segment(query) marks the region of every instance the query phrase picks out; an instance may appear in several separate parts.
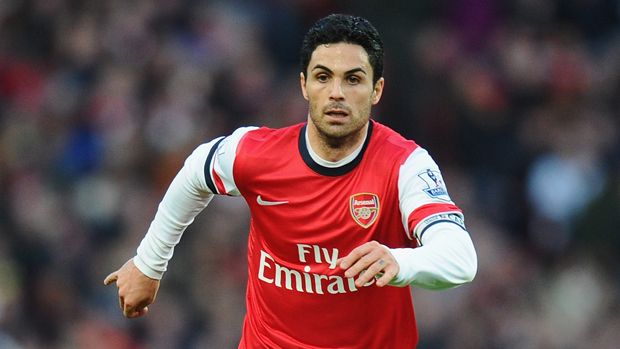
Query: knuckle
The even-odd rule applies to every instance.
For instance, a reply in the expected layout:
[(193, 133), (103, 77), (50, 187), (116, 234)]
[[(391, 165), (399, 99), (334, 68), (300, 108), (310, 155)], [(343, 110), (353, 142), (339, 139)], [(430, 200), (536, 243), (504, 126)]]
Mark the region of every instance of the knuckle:
[(356, 264), (356, 265), (350, 268), (350, 275), (360, 275), (364, 273), (364, 269), (363, 267)]
[(394, 269), (390, 271), (390, 277), (391, 279), (397, 276), (399, 271), (398, 269)]
[(375, 260), (372, 256), (366, 255), (361, 259), (360, 260), (363, 264), (365, 268), (371, 267), (375, 262)]

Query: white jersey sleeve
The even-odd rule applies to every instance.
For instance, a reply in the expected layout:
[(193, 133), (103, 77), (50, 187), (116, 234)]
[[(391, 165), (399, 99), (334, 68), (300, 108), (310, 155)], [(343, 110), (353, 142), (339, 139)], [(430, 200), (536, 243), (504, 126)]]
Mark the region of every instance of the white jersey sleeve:
[(400, 248), (389, 249), (399, 265), (399, 272), (390, 284), (394, 286), (404, 286), (411, 285), (429, 289), (443, 289), (455, 287), (472, 281), (477, 271), (477, 257), (473, 243), (468, 233), (458, 225), (447, 222), (441, 222), (429, 228), (423, 239), (423, 244), (416, 248)]
[(236, 186), (233, 175), (233, 170), (234, 160), (236, 155), (237, 147), (242, 137), (249, 131), (256, 129), (256, 127), (244, 127), (236, 130), (229, 136), (215, 141), (217, 141), (208, 154), (205, 162), (204, 173), (205, 180), (210, 192), (216, 194), (239, 196), (240, 194)]
[(403, 226), (410, 239), (420, 239), (428, 225), (441, 219), (442, 221), (449, 220), (463, 227), (463, 218), (461, 212), (450, 198), (444, 181), (437, 165), (425, 149), (419, 147), (413, 151), (402, 165), (399, 171), (398, 189), (399, 195), (399, 203), (402, 216)]
[(239, 128), (231, 136), (218, 138), (208, 143), (199, 145), (186, 160), (183, 167), (174, 178), (162, 200), (146, 234), (138, 247), (136, 255), (133, 260), (137, 268), (148, 277), (155, 279), (161, 279), (174, 252), (174, 248), (180, 240), (185, 229), (193, 222), (195, 218), (207, 205), (215, 194), (240, 195), (235, 185), (232, 170), (237, 146), (243, 135), (256, 127)]
[(430, 289), (443, 289), (457, 286), (472, 280), (477, 272), (477, 258), (473, 244), (465, 227), (462, 213), (450, 198), (439, 168), (424, 148), (416, 148), (400, 168), (398, 185), (400, 206), (404, 228), (410, 238), (418, 241), (419, 247), (390, 249), (400, 268), (399, 272), (390, 284), (394, 286), (403, 286), (412, 285)]

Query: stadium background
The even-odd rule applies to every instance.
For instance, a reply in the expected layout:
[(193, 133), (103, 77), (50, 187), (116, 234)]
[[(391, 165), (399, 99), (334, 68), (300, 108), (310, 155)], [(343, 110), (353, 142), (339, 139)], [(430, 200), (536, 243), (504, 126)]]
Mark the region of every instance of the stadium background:
[(305, 120), (306, 107), (298, 88), (298, 50), (303, 33), (314, 20), (333, 11), (367, 16), (383, 34), (386, 46), (386, 92), (373, 116), (429, 149), (442, 168), (453, 199), (463, 207), (479, 256), (479, 272), (473, 284), (445, 292), (413, 291), (423, 348), (614, 348), (620, 341), (620, 149), (618, 133), (620, 114), (620, 2), (616, 0), (495, 1), (489, 0), (383, 1), (266, 0), (262, 1), (136, 1), (0, 0), (0, 348), (236, 348), (244, 309), (247, 210), (242, 199), (217, 198), (187, 231), (148, 317), (128, 322), (118, 310), (115, 289), (102, 287), (103, 278), (133, 254), (165, 189), (187, 155), (197, 144), (243, 125), (281, 126)]

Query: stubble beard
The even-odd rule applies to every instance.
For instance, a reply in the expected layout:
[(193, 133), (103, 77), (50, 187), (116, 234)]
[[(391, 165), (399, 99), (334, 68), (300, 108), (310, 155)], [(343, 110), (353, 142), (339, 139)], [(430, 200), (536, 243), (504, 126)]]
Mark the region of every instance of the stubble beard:
[(364, 136), (360, 132), (366, 125), (370, 116), (370, 104), (366, 107), (359, 110), (359, 114), (355, 117), (349, 108), (349, 121), (343, 124), (330, 124), (324, 117), (323, 110), (319, 108), (311, 103), (309, 112), (311, 121), (317, 130), (320, 138), (325, 145), (333, 149), (339, 149), (356, 143), (359, 138)]

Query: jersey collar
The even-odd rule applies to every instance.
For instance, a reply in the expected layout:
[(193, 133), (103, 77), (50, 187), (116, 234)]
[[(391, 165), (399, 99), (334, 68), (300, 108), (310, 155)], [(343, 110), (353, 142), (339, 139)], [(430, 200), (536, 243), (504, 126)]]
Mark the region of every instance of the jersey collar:
[(309, 146), (306, 141), (306, 132), (307, 124), (301, 128), (298, 138), (298, 147), (302, 158), (306, 165), (319, 174), (327, 176), (340, 176), (348, 173), (354, 169), (359, 164), (362, 159), (371, 137), (373, 129), (373, 121), (369, 119), (369, 123), (366, 138), (357, 156), (349, 162), (338, 167), (327, 167), (320, 164), (315, 161), (310, 154), (308, 149)]

